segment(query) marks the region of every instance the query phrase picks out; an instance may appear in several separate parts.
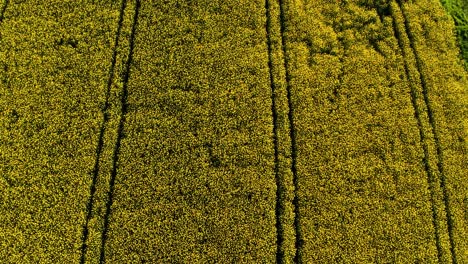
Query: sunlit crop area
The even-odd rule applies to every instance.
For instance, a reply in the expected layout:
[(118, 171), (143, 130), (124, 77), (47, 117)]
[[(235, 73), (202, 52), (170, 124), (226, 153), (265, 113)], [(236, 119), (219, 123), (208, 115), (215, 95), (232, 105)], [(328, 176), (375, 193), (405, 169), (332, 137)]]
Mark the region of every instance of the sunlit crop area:
[(468, 73), (464, 67), (466, 54), (466, 21), (461, 2), (430, 0), (354, 0), (340, 1), (318, 0), (102, 0), (1, 0), (0, 11), (0, 263), (455, 263), (468, 263), (468, 156), (466, 140), (468, 133)]

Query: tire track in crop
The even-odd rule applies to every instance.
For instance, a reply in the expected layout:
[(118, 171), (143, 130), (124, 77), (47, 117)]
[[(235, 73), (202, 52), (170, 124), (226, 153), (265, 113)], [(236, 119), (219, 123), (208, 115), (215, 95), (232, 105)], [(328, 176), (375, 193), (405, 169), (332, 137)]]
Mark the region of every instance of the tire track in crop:
[(9, 0), (5, 0), (3, 3), (3, 4), (0, 10), (0, 22), (2, 22), (4, 17), (4, 14), (9, 3)]
[(286, 27), (285, 0), (279, 0), (280, 12), (280, 30), (282, 50), (284, 58), (284, 66), (286, 74), (286, 80), (287, 98), (289, 110), (288, 115), (290, 129), (291, 145), (292, 171), (293, 175), (294, 193), (294, 198), (293, 202), (294, 210), (294, 224), (296, 236), (295, 246), (296, 250), (294, 258), (294, 263), (302, 263), (301, 252), (303, 243), (303, 239), (300, 230), (300, 220), (298, 198), (297, 192), (298, 188), (297, 165), (297, 149), (296, 134), (293, 117), (294, 115), (292, 106), (291, 93), (291, 86), (290, 84), (291, 78), (287, 53), (286, 40), (285, 35)]
[(118, 134), (113, 156), (111, 177), (108, 195), (108, 198), (106, 202), (106, 209), (104, 219), (104, 227), (102, 233), (101, 243), (100, 258), (100, 263), (105, 263), (105, 245), (107, 240), (107, 236), (109, 224), (109, 219), (111, 212), (111, 208), (113, 200), (114, 189), (115, 185), (115, 180), (117, 172), (117, 162), (118, 162), (120, 146), (123, 135), (123, 130), (125, 119), (125, 115), (127, 111), (128, 83), (129, 78), (130, 74), (130, 67), (132, 62), (133, 52), (135, 44), (135, 37), (140, 7), (140, 0), (136, 0), (135, 11), (133, 19), (132, 28), (130, 38), (130, 46), (129, 50), (128, 59), (126, 63), (123, 75), (123, 89), (121, 101), (122, 106), (120, 120), (118, 130)]
[(89, 222), (91, 218), (93, 208), (93, 204), (94, 196), (96, 192), (96, 185), (97, 179), (99, 172), (100, 158), (102, 153), (104, 141), (104, 137), (106, 125), (108, 120), (108, 113), (110, 92), (113, 80), (116, 62), (117, 52), (121, 30), (123, 23), (124, 11), (126, 7), (126, 0), (122, 0), (119, 16), (117, 31), (115, 36), (114, 45), (110, 68), (109, 73), (109, 77), (107, 83), (107, 88), (104, 107), (102, 108), (102, 112), (104, 116), (103, 120), (101, 124), (99, 137), (98, 144), (96, 151), (96, 156), (95, 163), (93, 169), (93, 175), (89, 198), (86, 209), (86, 220), (83, 228), (82, 235), (82, 240), (81, 253), (80, 264), (84, 264), (86, 255), (87, 247), (87, 242), (89, 231)]
[[(426, 174), (427, 174), (430, 192), (431, 205), (432, 211), (432, 222), (435, 230), (436, 245), (438, 253), (438, 259), (441, 263), (442, 255), (442, 249), (440, 241), (440, 237), (439, 233), (440, 228), (437, 221), (437, 210), (435, 206), (435, 199), (434, 188), (432, 184), (434, 180), (434, 176), (429, 164), (428, 155), (429, 157), (428, 151), (429, 153), (428, 146), (425, 144), (426, 140), (426, 135), (423, 128), (422, 122), (416, 100), (416, 89), (411, 81), (408, 81), (410, 88), (411, 100), (415, 113), (415, 117), (417, 121), (420, 137), (420, 142), (423, 149), (424, 156), (423, 160)], [(396, 18), (395, 10), (391, 9), (391, 13), (393, 20), (393, 26), (394, 34), (397, 40), (398, 40), (398, 44), (404, 58), (405, 77), (409, 80), (410, 72), (407, 60), (407, 55), (404, 46), (402, 35), (405, 32), (400, 32), (396, 23)]]
[(457, 264), (457, 261), (453, 236), (453, 220), (451, 210), (449, 204), (449, 196), (446, 187), (446, 177), (444, 172), (443, 159), (443, 155), (442, 151), (438, 132), (436, 128), (436, 123), (434, 117), (433, 111), (431, 105), (428, 95), (428, 91), (426, 77), (425, 73), (422, 68), (422, 62), (418, 52), (415, 46), (415, 38), (409, 26), (409, 22), (407, 14), (404, 9), (402, 0), (396, 0), (403, 15), (405, 29), (409, 39), (411, 50), (415, 57), (417, 69), (419, 73), (423, 91), (424, 102), (427, 108), (428, 115), (432, 133), (434, 137), (437, 155), (437, 167), (441, 175), (440, 183), (443, 193), (443, 197), (448, 228), (449, 237), (450, 245), (450, 250), (452, 257), (453, 264)]
[[(408, 38), (411, 51), (416, 61), (416, 67), (419, 74), (422, 88), (424, 103), (427, 108), (427, 112), (432, 133), (435, 141), (437, 156), (437, 168), (441, 175), (441, 187), (442, 187), (449, 234), (450, 248), (453, 263), (457, 263), (454, 250), (453, 231), (453, 225), (448, 200), (448, 195), (445, 186), (445, 177), (442, 162), (442, 152), (440, 146), (439, 138), (436, 132), (434, 118), (427, 93), (427, 86), (426, 79), (421, 67), (421, 60), (414, 46), (415, 41), (410, 29), (407, 16), (403, 9), (401, 0), (395, 0), (403, 17), (404, 31), (401, 33), (396, 24), (396, 12), (391, 6), (391, 12), (393, 20), (393, 27), (400, 49), (405, 60), (405, 73), (408, 79), (411, 75), (407, 60), (408, 55), (404, 48), (403, 35), (404, 33)], [(411, 92), (411, 99), (418, 125), (420, 135), (420, 139), (424, 154), (424, 164), (425, 170), (428, 176), (428, 180), (430, 191), (433, 221), (439, 263), (443, 261), (443, 251), (440, 238), (441, 228), (438, 221), (438, 211), (436, 207), (435, 194), (435, 175), (429, 164), (429, 151), (427, 143), (427, 136), (423, 128), (420, 110), (417, 105), (417, 100), (416, 89), (413, 83), (409, 81)]]
[(273, 133), (274, 151), (275, 177), (277, 190), (276, 193), (276, 202), (275, 209), (277, 237), (277, 245), (276, 260), (278, 264), (283, 263), (284, 261), (284, 252), (282, 251), (284, 240), (284, 229), (281, 222), (281, 217), (283, 214), (285, 205), (281, 198), (283, 195), (283, 190), (281, 181), (279, 177), (278, 143), (277, 118), (276, 105), (276, 101), (275, 94), (276, 86), (274, 82), (273, 71), (272, 53), (271, 34), (271, 8), (269, 0), (265, 0), (266, 18), (266, 32), (268, 51), (268, 61), (269, 75), (271, 91), (272, 105), (273, 127)]

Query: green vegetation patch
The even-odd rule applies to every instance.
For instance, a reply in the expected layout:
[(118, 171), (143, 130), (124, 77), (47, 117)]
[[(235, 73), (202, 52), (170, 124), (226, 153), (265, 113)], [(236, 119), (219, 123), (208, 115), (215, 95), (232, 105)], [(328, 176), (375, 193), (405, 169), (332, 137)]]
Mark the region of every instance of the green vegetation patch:
[(465, 69), (468, 70), (468, 1), (464, 0), (441, 0), (441, 1), (445, 8), (448, 14), (451, 15), (454, 21), (457, 35), (457, 38), (459, 42), (459, 46), (461, 50), (461, 55), (465, 61)]

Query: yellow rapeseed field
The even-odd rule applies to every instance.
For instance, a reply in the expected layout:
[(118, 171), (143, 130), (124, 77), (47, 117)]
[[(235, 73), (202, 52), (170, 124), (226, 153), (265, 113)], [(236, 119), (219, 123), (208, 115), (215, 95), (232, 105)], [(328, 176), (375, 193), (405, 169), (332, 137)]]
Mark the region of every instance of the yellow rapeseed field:
[(468, 78), (456, 33), (460, 28), (439, 0), (188, 0), (0, 0), (0, 263), (382, 263), (468, 263), (468, 107)]

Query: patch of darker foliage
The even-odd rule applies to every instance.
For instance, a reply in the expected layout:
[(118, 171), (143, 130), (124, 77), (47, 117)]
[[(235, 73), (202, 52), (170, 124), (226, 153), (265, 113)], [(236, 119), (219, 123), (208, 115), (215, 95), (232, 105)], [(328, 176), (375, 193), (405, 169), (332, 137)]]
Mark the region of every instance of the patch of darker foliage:
[(221, 166), (221, 162), (219, 158), (215, 155), (213, 155), (212, 146), (213, 148), (212, 143), (205, 143), (203, 146), (207, 148), (208, 148), (209, 157), (211, 166), (215, 167), (219, 167)]
[(378, 5), (376, 9), (378, 14), (381, 21), (382, 22), (383, 22), (385, 17), (387, 17), (391, 15), (390, 6), (389, 4), (386, 4), (382, 5)]
[(15, 123), (19, 120), (19, 116), (18, 112), (14, 109), (12, 110), (8, 113), (8, 120), (10, 124), (14, 124)]
[(77, 40), (73, 38), (67, 38), (61, 37), (60, 39), (55, 41), (55, 45), (58, 46), (69, 46), (73, 48), (77, 48), (78, 44), (78, 40)]

